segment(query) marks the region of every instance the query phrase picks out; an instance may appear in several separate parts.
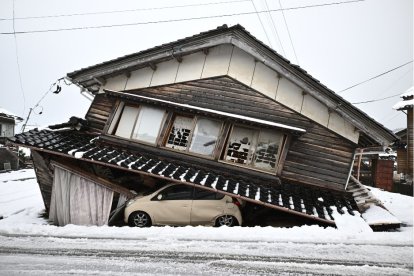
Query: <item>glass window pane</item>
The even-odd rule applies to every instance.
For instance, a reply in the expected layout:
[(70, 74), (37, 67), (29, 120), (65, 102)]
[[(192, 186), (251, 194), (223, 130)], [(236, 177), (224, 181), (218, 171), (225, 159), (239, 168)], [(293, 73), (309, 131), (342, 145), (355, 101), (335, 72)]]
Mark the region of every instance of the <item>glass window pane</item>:
[(184, 185), (177, 185), (168, 188), (162, 191), (161, 194), (163, 195), (162, 200), (190, 200), (192, 199), (193, 187)]
[(269, 170), (275, 170), (277, 161), (278, 158), (279, 150), (283, 135), (277, 132), (266, 130), (262, 130), (259, 137), (255, 153), (254, 161), (253, 166), (260, 169)]
[(217, 121), (213, 121), (205, 118), (199, 118), (197, 121), (192, 140), (190, 148), (190, 152), (206, 155), (212, 155), (213, 151), (214, 151), (219, 133), (221, 127), (221, 123)]
[(193, 125), (193, 118), (180, 116), (177, 116), (174, 121), (174, 123), (169, 134), (168, 139), (166, 143), (166, 147), (181, 150), (186, 150), (189, 144), (189, 139), (192, 131)]
[(195, 194), (194, 195), (194, 200), (215, 200), (217, 199), (216, 196), (217, 193), (215, 192), (205, 190), (196, 188), (194, 190)]
[(253, 129), (249, 129), (240, 127), (234, 127), (230, 137), (228, 146), (225, 158), (225, 160), (240, 164), (249, 164), (250, 160), (251, 148), (254, 143), (255, 132)]
[(144, 106), (142, 106), (140, 110), (139, 116), (133, 133), (132, 138), (142, 141), (155, 144), (163, 119), (164, 118), (165, 110)]
[(118, 124), (117, 131), (116, 129), (115, 135), (118, 136), (126, 138), (130, 138), (131, 134), (136, 118), (138, 114), (138, 108), (136, 107), (129, 106), (125, 106)]

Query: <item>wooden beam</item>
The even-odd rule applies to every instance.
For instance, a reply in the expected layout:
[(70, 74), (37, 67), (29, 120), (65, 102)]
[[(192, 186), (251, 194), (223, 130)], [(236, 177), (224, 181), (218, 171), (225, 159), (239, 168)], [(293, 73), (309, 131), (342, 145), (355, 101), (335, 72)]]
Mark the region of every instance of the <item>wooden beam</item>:
[(59, 163), (55, 161), (51, 161), (52, 166), (61, 168), (79, 176), (88, 179), (88, 180), (103, 186), (128, 197), (128, 198), (132, 198), (136, 195), (127, 189), (109, 181), (106, 179), (97, 176), (89, 172), (84, 171), (77, 167), (68, 163), (65, 164)]

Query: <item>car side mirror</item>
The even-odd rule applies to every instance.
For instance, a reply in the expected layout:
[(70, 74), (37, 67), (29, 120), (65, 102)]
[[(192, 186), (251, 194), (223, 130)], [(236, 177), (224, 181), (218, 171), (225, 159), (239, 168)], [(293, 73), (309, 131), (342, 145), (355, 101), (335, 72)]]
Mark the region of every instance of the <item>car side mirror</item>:
[(163, 196), (162, 194), (158, 194), (157, 198), (158, 200), (162, 200)]

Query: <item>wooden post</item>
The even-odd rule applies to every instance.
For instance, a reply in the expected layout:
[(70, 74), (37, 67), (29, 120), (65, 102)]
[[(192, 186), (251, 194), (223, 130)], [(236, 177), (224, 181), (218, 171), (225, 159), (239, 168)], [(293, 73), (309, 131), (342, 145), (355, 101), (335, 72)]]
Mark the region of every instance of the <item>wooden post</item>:
[(357, 179), (359, 182), (360, 174), (360, 170), (362, 158), (362, 154), (364, 150), (365, 149), (360, 149), (359, 152), (360, 153), (358, 157), (358, 161), (357, 172)]

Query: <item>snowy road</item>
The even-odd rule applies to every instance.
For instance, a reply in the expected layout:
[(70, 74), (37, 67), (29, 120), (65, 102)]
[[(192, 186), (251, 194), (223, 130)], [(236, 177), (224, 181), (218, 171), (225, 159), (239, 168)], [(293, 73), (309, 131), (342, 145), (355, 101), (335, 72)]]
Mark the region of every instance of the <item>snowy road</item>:
[(98, 239), (19, 236), (7, 235), (0, 237), (0, 275), (12, 275), (26, 273), (31, 275), (62, 274), (92, 274), (96, 273), (113, 275), (128, 274), (153, 274), (166, 275), (170, 274), (193, 275), (219, 273), (227, 273), (245, 275), (296, 274), (319, 275), (412, 275), (412, 245), (394, 244), (334, 243), (241, 241), (237, 240), (229, 241), (189, 239), (140, 238), (136, 239)]
[(96, 274), (111, 275), (214, 275), (219, 273), (230, 275), (413, 275), (413, 198), (396, 194), (384, 192), (377, 189), (372, 190), (396, 216), (404, 222), (403, 227), (394, 232), (375, 232), (355, 224), (348, 220), (337, 229), (331, 227), (325, 228), (315, 225), (289, 228), (257, 227), (154, 227), (143, 229), (129, 227), (87, 226), (68, 225), (61, 227), (50, 225), (41, 215), (44, 207), (33, 169), (7, 173), (0, 175), (0, 218), (0, 260), (0, 275), (92, 275)]

